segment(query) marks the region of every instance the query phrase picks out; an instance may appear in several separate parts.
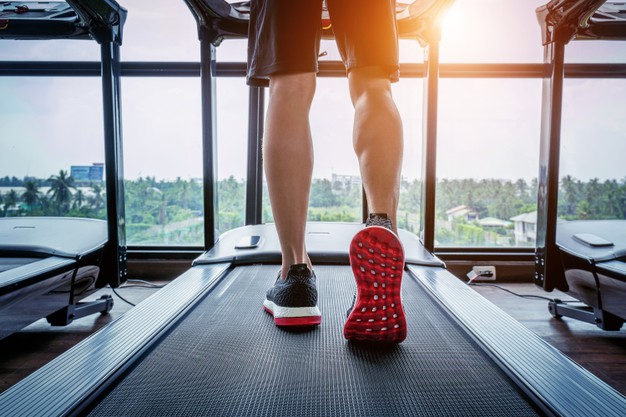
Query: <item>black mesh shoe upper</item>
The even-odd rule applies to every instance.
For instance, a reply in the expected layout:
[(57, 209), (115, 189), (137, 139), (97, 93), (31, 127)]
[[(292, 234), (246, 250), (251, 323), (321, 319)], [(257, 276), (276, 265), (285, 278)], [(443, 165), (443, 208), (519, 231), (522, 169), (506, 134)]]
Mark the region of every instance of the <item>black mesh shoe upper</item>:
[(280, 273), (273, 287), (268, 290), (266, 296), (267, 300), (272, 301), (275, 305), (283, 307), (315, 307), (317, 304), (317, 296), (316, 277), (314, 272), (310, 271), (307, 264), (297, 264), (291, 266), (285, 280), (281, 280)]
[(393, 227), (392, 223), (387, 214), (383, 213), (370, 213), (366, 222), (366, 227), (371, 226), (381, 226), (393, 231)]

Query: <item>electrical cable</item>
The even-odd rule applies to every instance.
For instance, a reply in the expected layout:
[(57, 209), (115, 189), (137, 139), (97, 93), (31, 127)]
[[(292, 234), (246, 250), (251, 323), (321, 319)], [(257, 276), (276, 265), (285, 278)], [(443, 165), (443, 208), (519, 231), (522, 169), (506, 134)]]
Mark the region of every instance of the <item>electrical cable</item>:
[(125, 282), (132, 283), (129, 285), (125, 285), (121, 287), (124, 288), (133, 287), (150, 288), (163, 288), (166, 286), (164, 285), (160, 285), (152, 283), (148, 281), (137, 279), (129, 279)]
[[(160, 285), (154, 284), (148, 281), (137, 279), (128, 279), (127, 282), (134, 283), (138, 284), (123, 285), (118, 288), (129, 288), (133, 287), (138, 288), (148, 288), (150, 289), (155, 288), (157, 289), (165, 287), (165, 285)], [(123, 301), (133, 307), (137, 305), (129, 301), (123, 297), (112, 287), (110, 287), (114, 294)]]
[(507, 289), (495, 284), (489, 284), (469, 282), (467, 284), (471, 286), (481, 286), (486, 287), (484, 286), (494, 287), (511, 294), (520, 298), (537, 299), (545, 300), (558, 303), (577, 303), (581, 301), (575, 300), (565, 300), (565, 301), (558, 299), (543, 296), (527, 294), (519, 294)]
[(128, 304), (134, 307), (137, 305), (127, 300), (118, 293), (115, 289), (116, 288), (110, 287), (114, 294), (123, 301)]

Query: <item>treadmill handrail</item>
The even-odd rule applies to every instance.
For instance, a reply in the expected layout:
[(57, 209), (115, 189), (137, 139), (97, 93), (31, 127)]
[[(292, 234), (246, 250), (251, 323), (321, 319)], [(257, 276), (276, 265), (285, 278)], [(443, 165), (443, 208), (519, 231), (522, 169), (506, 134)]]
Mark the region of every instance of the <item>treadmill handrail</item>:
[(617, 40), (626, 40), (626, 19), (620, 19), (603, 10), (603, 6), (609, 9), (612, 3), (605, 0), (553, 0), (535, 10), (541, 28), (543, 45), (555, 42), (560, 42), (565, 44), (574, 39), (594, 39)]
[(27, 12), (20, 14), (18, 18), (0, 17), (0, 20), (6, 21), (5, 26), (0, 32), (0, 39), (34, 39), (38, 40), (59, 39), (93, 39), (100, 43), (110, 40), (121, 46), (122, 40), (122, 30), (128, 12), (114, 0), (67, 0), (67, 2), (50, 2), (51, 8), (59, 7), (59, 12), (44, 19), (39, 17), (31, 18)]

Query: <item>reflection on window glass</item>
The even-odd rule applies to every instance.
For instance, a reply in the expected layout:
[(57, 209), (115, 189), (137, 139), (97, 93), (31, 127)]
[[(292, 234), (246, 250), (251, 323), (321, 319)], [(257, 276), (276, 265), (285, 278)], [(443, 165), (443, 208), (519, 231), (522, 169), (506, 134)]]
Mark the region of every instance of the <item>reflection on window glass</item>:
[[(96, 78), (19, 78), (0, 78), (0, 89), (4, 98), (0, 102), (0, 124), (2, 131), (0, 138), (0, 216), (64, 216), (106, 219), (104, 199), (105, 188), (103, 174), (104, 150), (103, 139), (101, 82)], [(68, 91), (77, 93), (68, 95)]]
[(436, 201), (436, 243), (440, 246), (529, 246), (535, 242), (519, 231), (522, 223), (530, 222), (536, 210), (536, 190), (538, 167), (541, 88), (541, 80), (462, 80), (446, 79), (441, 81), (439, 103), (437, 180)]
[(124, 147), (124, 156), (127, 240), (129, 245), (204, 245), (203, 229), (204, 219), (202, 184), (202, 161), (200, 79), (156, 78), (127, 78), (122, 80)]
[(623, 111), (623, 99), (626, 93), (626, 80), (566, 80), (564, 88), (560, 162), (559, 217), (564, 220), (591, 219), (626, 219), (626, 168), (624, 168), (624, 155), (626, 155), (626, 122)]

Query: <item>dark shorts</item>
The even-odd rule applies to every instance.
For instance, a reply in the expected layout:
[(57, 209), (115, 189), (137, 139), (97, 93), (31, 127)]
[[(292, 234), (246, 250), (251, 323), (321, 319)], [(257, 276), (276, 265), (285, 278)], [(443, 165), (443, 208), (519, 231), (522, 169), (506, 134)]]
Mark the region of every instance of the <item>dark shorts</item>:
[[(322, 28), (322, 0), (252, 0), (248, 40), (248, 84), (258, 86), (267, 85), (268, 75), (310, 72), (317, 72)], [(352, 69), (363, 67), (381, 67), (393, 83), (398, 80), (399, 72), (398, 44), (395, 8), (395, 0), (327, 0), (332, 27), (338, 48), (348, 72)]]

